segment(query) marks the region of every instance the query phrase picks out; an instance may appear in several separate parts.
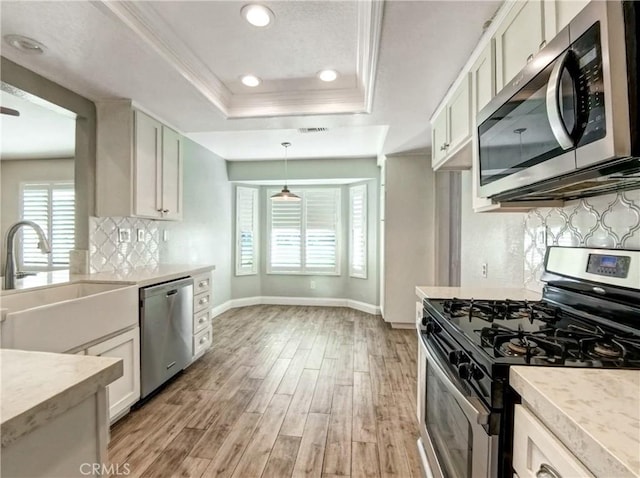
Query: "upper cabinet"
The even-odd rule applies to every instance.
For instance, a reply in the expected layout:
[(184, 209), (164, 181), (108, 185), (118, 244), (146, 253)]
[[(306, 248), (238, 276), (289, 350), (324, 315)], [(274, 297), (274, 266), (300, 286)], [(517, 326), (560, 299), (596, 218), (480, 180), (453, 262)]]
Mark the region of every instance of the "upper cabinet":
[(474, 180), (473, 187), (473, 207), (476, 212), (493, 211), (523, 211), (534, 207), (559, 205), (560, 201), (548, 202), (533, 202), (495, 203), (478, 195), (479, 183), (479, 154), (477, 148), (477, 115), (528, 63), (534, 59), (540, 50), (588, 4), (588, 0), (522, 0), (505, 2), (495, 16), (459, 75), (441, 102), (431, 120), (432, 132), (432, 166), (434, 170), (462, 170), (471, 168)]
[(517, 75), (545, 44), (543, 0), (529, 0), (521, 2), (516, 2), (495, 33), (496, 59), (496, 71), (497, 89), (501, 90), (505, 86)]
[(178, 133), (142, 112), (132, 108), (130, 101), (97, 103), (96, 212), (98, 216), (130, 216), (162, 220), (182, 220), (183, 169), (182, 138)]
[(432, 169), (467, 169), (471, 167), (471, 156), (470, 152), (472, 115), (471, 110), (471, 77), (468, 72), (462, 79), (443, 107), (432, 120)]

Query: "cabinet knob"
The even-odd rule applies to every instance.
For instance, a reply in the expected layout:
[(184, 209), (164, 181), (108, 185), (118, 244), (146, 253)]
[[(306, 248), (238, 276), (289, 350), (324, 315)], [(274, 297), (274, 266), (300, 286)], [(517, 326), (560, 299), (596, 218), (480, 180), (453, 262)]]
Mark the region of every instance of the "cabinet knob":
[(444, 144), (440, 147), (440, 151), (443, 151), (447, 149), (447, 148), (446, 144)]
[(203, 317), (202, 316), (199, 320), (199, 322), (200, 324), (205, 322), (207, 320)]
[(544, 40), (540, 43), (539, 48), (539, 50), (543, 49), (546, 45), (546, 40)]
[(167, 209), (163, 209), (162, 212), (164, 213), (168, 213), (171, 212)]
[(536, 478), (562, 478), (560, 474), (552, 467), (546, 463), (542, 463), (539, 469), (536, 473)]
[(206, 337), (202, 337), (199, 342), (201, 344), (203, 344), (207, 342), (207, 338)]
[(530, 54), (527, 58), (527, 63), (531, 62), (533, 59), (534, 55), (532, 54)]
[(199, 300), (199, 304), (206, 304), (208, 302), (208, 298), (202, 298)]
[(202, 288), (206, 286), (207, 285), (207, 281), (203, 280), (204, 281), (199, 282), (199, 287)]

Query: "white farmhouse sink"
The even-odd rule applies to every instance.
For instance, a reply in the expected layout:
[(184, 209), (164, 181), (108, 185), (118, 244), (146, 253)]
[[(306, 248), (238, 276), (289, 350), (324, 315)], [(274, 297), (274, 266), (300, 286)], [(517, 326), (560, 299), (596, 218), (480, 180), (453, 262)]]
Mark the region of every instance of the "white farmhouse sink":
[(91, 282), (60, 285), (36, 289), (29, 289), (0, 296), (0, 306), (3, 320), (0, 324), (0, 343), (3, 348), (53, 352), (65, 352), (134, 325), (138, 324), (138, 286)]

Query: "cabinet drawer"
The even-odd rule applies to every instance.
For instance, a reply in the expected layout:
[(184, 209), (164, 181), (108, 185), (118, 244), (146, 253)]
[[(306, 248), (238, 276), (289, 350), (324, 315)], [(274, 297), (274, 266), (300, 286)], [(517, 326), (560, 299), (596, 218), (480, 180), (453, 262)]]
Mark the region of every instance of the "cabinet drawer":
[(210, 292), (204, 292), (206, 293), (199, 294), (194, 296), (194, 314), (195, 314), (208, 308), (211, 301)]
[(594, 477), (571, 452), (560, 442), (556, 436), (533, 415), (521, 405), (515, 405), (514, 422), (513, 467), (515, 473), (521, 478), (535, 478), (538, 474), (543, 475), (545, 470), (551, 469), (558, 477)]
[(208, 272), (200, 275), (193, 276), (194, 288), (194, 295), (195, 295), (210, 291), (211, 285), (211, 274), (212, 273)]
[(210, 347), (212, 343), (212, 327), (209, 327), (193, 336), (193, 353), (194, 357), (200, 354)]
[(193, 333), (196, 334), (207, 327), (209, 324), (209, 310), (207, 309), (195, 314), (194, 313), (193, 326)]

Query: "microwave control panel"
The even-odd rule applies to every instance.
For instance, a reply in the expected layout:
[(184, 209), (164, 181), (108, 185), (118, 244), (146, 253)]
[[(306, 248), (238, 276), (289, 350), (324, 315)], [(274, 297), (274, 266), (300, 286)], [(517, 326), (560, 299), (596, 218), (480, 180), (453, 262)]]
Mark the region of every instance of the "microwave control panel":
[(577, 146), (585, 145), (605, 137), (606, 133), (606, 117), (601, 44), (600, 23), (596, 22), (582, 35), (572, 43), (571, 49), (577, 60), (579, 73), (575, 86), (577, 90), (577, 103), (578, 112), (577, 117), (581, 119), (580, 129), (584, 131)]
[(628, 275), (631, 258), (628, 256), (606, 255), (596, 254), (591, 254), (590, 253), (586, 272), (599, 275), (618, 278), (626, 278)]

